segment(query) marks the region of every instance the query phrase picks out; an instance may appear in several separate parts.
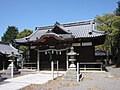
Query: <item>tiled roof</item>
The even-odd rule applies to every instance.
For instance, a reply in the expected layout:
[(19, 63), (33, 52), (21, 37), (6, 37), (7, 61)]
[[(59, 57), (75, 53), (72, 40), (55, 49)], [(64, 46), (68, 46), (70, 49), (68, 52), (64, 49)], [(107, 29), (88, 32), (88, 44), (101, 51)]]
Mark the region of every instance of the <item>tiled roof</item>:
[[(57, 25), (65, 31), (69, 33), (70, 34), (61, 34), (61, 35), (64, 39), (65, 38), (70, 38), (71, 36), (71, 35), (75, 37), (73, 38), (83, 38), (96, 37), (100, 36), (105, 35), (105, 32), (103, 31), (94, 30), (96, 29), (96, 26), (93, 20), (89, 20), (91, 21), (85, 21), (70, 23), (63, 24)], [(16, 39), (16, 42), (27, 42), (28, 40), (31, 41), (35, 41), (37, 37), (38, 38), (39, 38), (43, 35), (46, 35), (48, 30), (50, 30), (50, 31), (54, 28), (56, 24), (55, 25), (40, 27), (36, 27), (36, 31), (34, 33), (27, 37), (20, 39)], [(59, 35), (60, 35), (60, 34), (57, 34)]]
[(0, 53), (8, 55), (10, 55), (13, 51), (15, 55), (19, 55), (18, 50), (14, 48), (11, 44), (0, 42)]
[(34, 33), (30, 35), (30, 36), (22, 38), (23, 39), (16, 39), (17, 42), (23, 42), (32, 41), (37, 40), (35, 39), (42, 37), (40, 36), (45, 35), (48, 30), (35, 30), (37, 31), (33, 32)]

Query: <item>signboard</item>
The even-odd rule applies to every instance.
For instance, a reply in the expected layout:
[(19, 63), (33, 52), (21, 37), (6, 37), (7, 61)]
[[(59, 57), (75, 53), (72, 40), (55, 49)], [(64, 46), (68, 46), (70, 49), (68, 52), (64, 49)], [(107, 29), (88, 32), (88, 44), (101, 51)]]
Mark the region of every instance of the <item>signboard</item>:
[(35, 49), (36, 46), (30, 46), (30, 49)]
[(81, 46), (92, 46), (92, 42), (85, 42), (81, 44), (83, 45)]
[(72, 46), (81, 46), (81, 43), (72, 43)]

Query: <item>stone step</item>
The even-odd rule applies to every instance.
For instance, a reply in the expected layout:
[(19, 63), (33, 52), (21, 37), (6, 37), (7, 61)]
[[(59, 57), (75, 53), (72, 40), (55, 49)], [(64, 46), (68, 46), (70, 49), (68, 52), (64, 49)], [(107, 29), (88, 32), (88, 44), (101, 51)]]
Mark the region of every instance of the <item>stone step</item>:
[(62, 78), (65, 79), (77, 79), (77, 75), (76, 77), (74, 76), (66, 76)]
[(73, 75), (77, 75), (77, 72), (67, 72), (64, 74)]

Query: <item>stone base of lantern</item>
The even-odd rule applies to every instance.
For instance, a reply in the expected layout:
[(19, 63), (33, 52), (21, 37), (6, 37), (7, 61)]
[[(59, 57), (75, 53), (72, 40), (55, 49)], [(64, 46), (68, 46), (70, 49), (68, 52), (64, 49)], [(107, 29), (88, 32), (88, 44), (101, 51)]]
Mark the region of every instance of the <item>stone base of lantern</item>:
[[(22, 72), (18, 71), (18, 70), (13, 63), (13, 69), (14, 71), (13, 70), (15, 76), (15, 74), (20, 74)], [(6, 72), (7, 75), (10, 75), (11, 73), (11, 67), (12, 65), (10, 64), (7, 69)]]
[(69, 68), (66, 72), (63, 77), (64, 80), (77, 80), (77, 73), (76, 68)]

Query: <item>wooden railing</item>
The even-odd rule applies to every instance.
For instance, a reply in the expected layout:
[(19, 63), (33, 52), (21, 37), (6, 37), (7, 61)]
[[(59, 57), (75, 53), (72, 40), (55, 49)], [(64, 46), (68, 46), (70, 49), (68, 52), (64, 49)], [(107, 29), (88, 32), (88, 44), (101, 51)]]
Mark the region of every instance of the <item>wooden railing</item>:
[[(102, 71), (103, 63), (100, 62), (80, 62), (80, 65), (83, 65), (83, 67), (82, 68), (80, 68), (81, 70), (101, 70)], [(96, 65), (99, 65), (99, 67), (95, 67)], [(87, 67), (90, 66), (90, 65), (94, 67)], [(93, 65), (94, 65), (94, 66)]]
[[(102, 72), (103, 64), (104, 63), (98, 62), (79, 62), (81, 63), (77, 62), (77, 82), (81, 81), (83, 77), (82, 76), (81, 72), (80, 71), (81, 69), (86, 70), (101, 70)], [(87, 65), (95, 65), (93, 66), (98, 65), (100, 65), (98, 68), (94, 67), (95, 68), (91, 67), (87, 67)], [(82, 68), (79, 66), (81, 65), (85, 66)]]
[(32, 69), (36, 69), (37, 67), (37, 63), (32, 62), (28, 62), (23, 64), (23, 68)]

